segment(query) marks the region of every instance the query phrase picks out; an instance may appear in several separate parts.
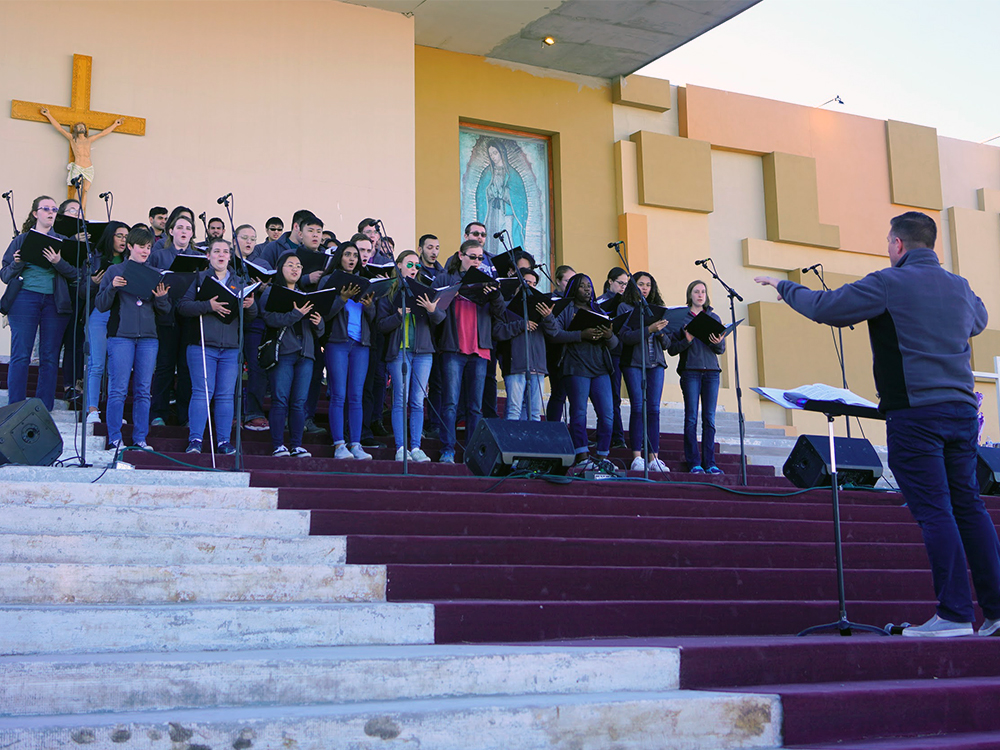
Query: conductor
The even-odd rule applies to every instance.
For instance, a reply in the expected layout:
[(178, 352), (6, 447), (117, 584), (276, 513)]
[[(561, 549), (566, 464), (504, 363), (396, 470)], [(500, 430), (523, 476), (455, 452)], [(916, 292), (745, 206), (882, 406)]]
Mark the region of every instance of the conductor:
[(978, 631), (981, 636), (1000, 635), (1000, 545), (994, 525), (981, 500), (976, 476), (978, 425), (969, 339), (982, 331), (987, 323), (987, 309), (965, 279), (942, 268), (933, 249), (937, 232), (935, 221), (925, 214), (911, 211), (892, 218), (887, 239), (891, 266), (832, 291), (814, 291), (790, 281), (761, 275), (754, 281), (777, 289), (780, 298), (802, 315), (819, 323), (841, 326), (867, 321), (880, 409), (887, 417), (888, 463), (923, 534), (938, 603), (936, 614), (924, 624), (903, 629), (904, 637), (948, 637), (972, 635), (975, 616), (968, 579), (968, 566), (985, 621)]

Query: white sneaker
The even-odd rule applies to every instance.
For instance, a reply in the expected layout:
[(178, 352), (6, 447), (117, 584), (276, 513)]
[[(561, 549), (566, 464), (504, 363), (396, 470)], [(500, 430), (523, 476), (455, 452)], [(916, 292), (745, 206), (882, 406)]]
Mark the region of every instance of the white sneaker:
[(420, 463), (431, 462), (431, 458), (419, 447), (410, 450), (410, 460), (416, 463)]
[(312, 456), (312, 454), (301, 446), (297, 446), (291, 450), (289, 455), (292, 457), (303, 458), (307, 458)]
[(666, 464), (658, 457), (654, 457), (649, 463), (649, 467), (650, 471), (654, 471), (666, 473), (670, 471)]
[(335, 446), (334, 458), (340, 460), (346, 460), (355, 458), (354, 454), (349, 450), (343, 442), (338, 442)]
[(95, 410), (88, 413), (86, 420), (86, 424), (96, 424), (101, 422), (101, 417), (99, 411)]
[(288, 448), (283, 445), (281, 445), (272, 451), (272, 457), (285, 457), (290, 455)]
[(906, 637), (949, 637), (972, 636), (974, 632), (972, 623), (960, 623), (946, 620), (935, 614), (930, 620), (919, 626), (911, 626), (903, 629), (902, 635)]
[(641, 456), (635, 456), (630, 467), (630, 470), (635, 471), (644, 471), (645, 467), (645, 462)]
[(355, 460), (372, 460), (372, 455), (366, 452), (359, 443), (355, 443), (350, 446), (349, 450)]
[(1000, 635), (1000, 618), (992, 620), (986, 619), (978, 631), (978, 635), (983, 636), (993, 636)]
[[(399, 447), (395, 455), (395, 460), (400, 462), (404, 460), (404, 447)], [(407, 459), (411, 459), (411, 457), (407, 455)]]

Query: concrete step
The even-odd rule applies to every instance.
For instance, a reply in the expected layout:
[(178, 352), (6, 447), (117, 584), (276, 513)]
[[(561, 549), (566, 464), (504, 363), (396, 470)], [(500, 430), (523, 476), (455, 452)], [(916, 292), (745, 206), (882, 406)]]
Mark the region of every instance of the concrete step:
[(676, 690), (679, 686), (679, 650), (668, 648), (620, 648), (416, 645), (412, 646), (374, 646), (176, 654), (165, 657), (162, 653), (0, 658), (0, 716), (105, 713), (123, 711), (171, 710), (209, 706), (278, 706), (471, 696)]
[(3, 502), (6, 506), (45, 507), (109, 506), (156, 508), (215, 508), (273, 510), (277, 508), (278, 490), (270, 488), (219, 488), (209, 491), (200, 487), (179, 487), (140, 485), (118, 485), (22, 482), (5, 482)]
[(136, 606), (120, 605), (0, 605), (0, 650), (6, 655), (110, 653), (148, 651), (173, 652), (227, 650), (302, 648), (322, 646), (431, 643), (434, 639), (434, 610), (431, 604), (377, 603), (243, 604), (173, 604)]
[(346, 537), (311, 536), (302, 538), (234, 537), (159, 534), (139, 537), (123, 535), (91, 534), (0, 534), (0, 563), (98, 564), (109, 565), (123, 563), (166, 566), (187, 565), (333, 565), (346, 563)]
[(221, 708), (159, 712), (138, 712), (103, 715), (0, 719), (0, 737), (6, 746), (28, 749), (88, 745), (104, 748), (242, 748), (295, 748), (299, 750), (364, 750), (392, 745), (450, 750), (508, 750), (524, 748), (549, 748), (553, 750), (594, 750), (613, 747), (628, 750), (770, 748), (780, 745), (781, 710), (778, 697), (693, 691), (475, 697), (312, 706), (293, 711), (283, 707)]
[[(73, 466), (55, 467), (18, 466), (7, 464), (0, 467), (0, 480), (6, 482), (71, 483), (75, 486), (88, 484), (103, 485), (161, 485), (195, 487), (208, 491), (221, 487), (249, 487), (249, 473), (243, 472), (227, 471), (133, 470), (106, 470), (106, 466), (100, 466), (88, 453), (88, 461), (96, 464), (88, 469)], [(109, 462), (113, 452), (106, 452)]]
[(76, 507), (51, 508), (43, 507), (14, 507), (5, 508), (0, 517), (0, 533), (57, 534), (87, 533), (121, 535), (154, 535), (161, 534), (208, 535), (228, 537), (257, 537), (290, 538), (305, 537), (309, 532), (309, 511), (283, 511), (182, 508)]
[(0, 601), (10, 604), (159, 604), (177, 602), (378, 602), (386, 599), (386, 568), (380, 565), (180, 565), (176, 566), (13, 563), (0, 564)]

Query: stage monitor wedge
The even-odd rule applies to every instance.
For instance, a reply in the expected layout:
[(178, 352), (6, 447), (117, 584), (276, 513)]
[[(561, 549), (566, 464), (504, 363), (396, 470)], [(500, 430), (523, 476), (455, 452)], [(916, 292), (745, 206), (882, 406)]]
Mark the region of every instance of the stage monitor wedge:
[[(831, 487), (829, 437), (825, 435), (800, 435), (782, 469), (783, 475), (799, 488)], [(838, 484), (842, 486), (848, 484), (858, 487), (873, 487), (882, 475), (883, 466), (875, 450), (869, 441), (859, 438), (835, 437), (835, 443)]]
[(575, 457), (572, 441), (566, 424), (561, 422), (537, 422), (494, 418), (480, 420), (465, 449), (465, 463), (476, 476), (504, 476), (514, 472), (536, 472), (564, 475), (573, 464)]
[(63, 440), (49, 412), (39, 398), (32, 398), (0, 408), (0, 464), (12, 464), (42, 466), (50, 466), (58, 459), (63, 450)]

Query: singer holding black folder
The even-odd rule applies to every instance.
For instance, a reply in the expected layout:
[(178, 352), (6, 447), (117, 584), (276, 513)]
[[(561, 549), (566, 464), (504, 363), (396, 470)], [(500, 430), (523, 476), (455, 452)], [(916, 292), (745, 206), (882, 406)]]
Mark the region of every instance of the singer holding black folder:
[(3, 257), (0, 278), (7, 286), (0, 302), (0, 312), (7, 315), (11, 330), (11, 355), (8, 373), (9, 404), (27, 399), (28, 369), (36, 335), (39, 334), (39, 376), (35, 394), (50, 411), (54, 407), (60, 345), (74, 305), (69, 282), (76, 279), (77, 270), (61, 256), (58, 250), (64, 237), (54, 231), (53, 226), (58, 207), (52, 197), (40, 196), (33, 201), (31, 212), (22, 227), (22, 233), (13, 239)]
[(142, 226), (129, 231), (126, 243), (129, 260), (109, 268), (102, 279), (95, 303), (96, 310), (110, 312), (107, 328), (107, 343), (109, 390), (106, 416), (109, 447), (122, 448), (122, 420), (130, 376), (133, 389), (133, 445), (144, 450), (151, 450), (146, 442), (150, 424), (150, 390), (159, 343), (157, 337), (157, 318), (171, 314), (166, 285), (161, 282), (150, 292), (144, 290), (138, 295), (128, 291), (125, 272), (130, 264), (146, 265), (153, 243), (153, 233)]
[[(192, 394), (188, 416), (189, 440), (187, 453), (200, 453), (209, 412), (209, 402), (214, 401), (214, 422), (217, 453), (230, 456), (236, 451), (231, 442), (232, 421), (234, 416), (236, 387), (239, 381), (238, 354), (240, 339), (238, 311), (232, 308), (232, 304), (243, 304), (245, 321), (249, 323), (258, 315), (252, 292), (236, 303), (227, 295), (220, 299), (220, 294), (226, 290), (238, 295), (242, 288), (234, 270), (230, 270), (231, 247), (228, 241), (217, 237), (210, 242), (208, 250), (210, 268), (200, 273), (178, 303), (178, 313), (185, 318), (201, 319), (199, 325), (190, 329), (196, 341), (187, 346), (186, 357), (191, 377)], [(213, 294), (216, 286), (221, 287)]]
[[(687, 325), (703, 311), (721, 324), (720, 318), (712, 310), (705, 282), (696, 279), (687, 286), (686, 301), (690, 311), (678, 330), (673, 333), (668, 350), (671, 355), (681, 357), (677, 367), (685, 406), (684, 427), (685, 460), (690, 473), (723, 474), (715, 463), (714, 445), (716, 431), (715, 420), (721, 370), (717, 356), (725, 351), (724, 337), (712, 333), (707, 342), (692, 335), (687, 329)], [(700, 453), (698, 448), (697, 429), (699, 402), (701, 407), (702, 436)]]
[[(591, 279), (583, 274), (575, 274), (567, 286), (566, 294), (573, 302), (557, 316), (547, 315), (543, 318), (543, 327), (550, 340), (565, 345), (560, 366), (570, 405), (570, 433), (573, 441), (578, 466), (590, 470), (614, 468), (605, 465), (610, 448), (613, 421), (612, 412), (611, 374), (613, 370), (610, 353), (618, 344), (609, 319), (604, 316), (607, 322), (574, 330), (573, 320), (578, 314), (592, 313), (596, 321), (602, 321), (601, 312), (596, 303)], [(597, 430), (596, 461), (589, 457), (587, 426), (587, 406), (588, 398), (592, 401), (597, 415)]]
[(964, 278), (943, 269), (934, 249), (938, 229), (931, 216), (913, 211), (891, 218), (886, 248), (891, 265), (832, 291), (814, 291), (793, 282), (761, 275), (756, 282), (773, 287), (790, 307), (811, 320), (837, 327), (867, 321), (880, 409), (886, 416), (888, 461), (910, 511), (920, 527), (928, 556), (938, 605), (936, 614), (924, 624), (903, 629), (903, 636), (934, 637), (973, 636), (976, 616), (969, 584), (969, 569), (984, 621), (977, 633), (984, 636), (1000, 635), (1000, 544), (994, 524), (979, 494), (977, 467), (978, 419), (970, 340), (984, 330), (988, 322), (988, 310)]
[[(107, 347), (107, 325), (110, 315), (109, 311), (101, 312), (92, 304), (91, 314), (87, 323), (89, 352), (87, 358), (87, 368), (86, 375), (88, 382), (87, 423), (96, 423), (100, 421), (99, 406), (103, 378), (105, 370)], [(107, 269), (126, 260), (127, 239), (130, 228), (122, 222), (111, 221), (95, 248), (95, 256), (87, 285), (93, 303)]]

